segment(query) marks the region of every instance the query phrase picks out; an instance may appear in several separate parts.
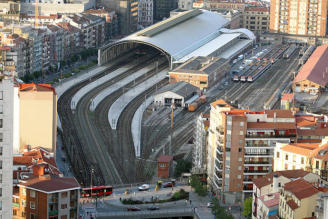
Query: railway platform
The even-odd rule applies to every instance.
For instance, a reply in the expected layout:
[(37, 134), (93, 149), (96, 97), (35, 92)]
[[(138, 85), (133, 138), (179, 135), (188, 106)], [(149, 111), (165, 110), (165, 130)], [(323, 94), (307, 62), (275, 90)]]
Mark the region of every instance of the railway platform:
[(140, 84), (137, 86), (130, 89), (125, 93), (121, 96), (113, 103), (108, 112), (108, 120), (110, 125), (112, 129), (116, 129), (119, 117), (123, 111), (132, 100), (145, 91), (161, 81), (161, 80), (165, 79), (168, 69), (164, 69), (166, 70), (163, 70), (159, 73), (145, 81), (144, 83)]

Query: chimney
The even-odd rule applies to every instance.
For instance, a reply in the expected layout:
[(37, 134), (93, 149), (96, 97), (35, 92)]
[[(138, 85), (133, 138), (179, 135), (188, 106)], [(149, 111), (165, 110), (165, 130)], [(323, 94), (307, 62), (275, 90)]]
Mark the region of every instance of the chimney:
[(44, 166), (42, 165), (34, 165), (33, 168), (33, 176), (35, 176), (39, 177), (45, 174)]

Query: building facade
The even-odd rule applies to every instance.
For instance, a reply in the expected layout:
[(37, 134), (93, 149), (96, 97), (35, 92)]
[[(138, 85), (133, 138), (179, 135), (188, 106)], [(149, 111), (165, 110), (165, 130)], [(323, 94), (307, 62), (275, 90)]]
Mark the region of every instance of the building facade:
[(194, 0), (178, 0), (178, 8), (184, 10), (189, 10), (193, 9), (193, 4)]
[(172, 177), (173, 173), (173, 156), (163, 155), (162, 155), (158, 158), (157, 163), (157, 176), (160, 178), (167, 178)]
[(193, 156), (192, 163), (192, 172), (196, 174), (202, 174), (206, 173), (207, 159), (207, 146), (208, 130), (210, 122), (209, 119), (209, 114), (205, 114), (201, 113), (197, 118), (195, 122), (195, 126), (194, 137), (195, 141), (194, 142)]
[(132, 33), (137, 31), (138, 17), (138, 0), (101, 0), (98, 2), (98, 6), (113, 9), (115, 10), (119, 17), (119, 31), (121, 35), (128, 35)]
[(268, 7), (262, 6), (253, 6), (251, 7), (245, 7), (245, 10), (243, 14), (243, 27), (248, 29), (252, 31), (256, 34), (261, 34), (261, 33), (269, 31), (269, 24), (270, 12)]
[(153, 23), (153, 10), (154, 6), (153, 4), (153, 0), (141, 0), (139, 1), (138, 12), (138, 24), (142, 26), (142, 27), (146, 27), (152, 25)]
[(0, 186), (0, 190), (1, 194), (0, 199), (0, 218), (12, 218), (12, 203), (11, 199), (13, 192), (13, 150), (15, 142), (15, 113), (14, 108), (18, 108), (15, 95), (19, 95), (15, 92), (14, 83), (14, 76), (7, 76), (1, 73), (0, 78)]
[(178, 7), (178, 1), (176, 0), (154, 0), (153, 5), (154, 3), (154, 22), (162, 21), (163, 19), (168, 18), (169, 18), (170, 14), (170, 12)]
[(50, 85), (44, 84), (20, 84), (20, 151), (23, 151), (24, 145), (30, 145), (34, 147), (41, 146), (47, 149), (52, 152), (54, 152), (56, 147), (57, 129), (57, 95), (54, 89)]
[(323, 0), (313, 0), (309, 1), (297, 0), (271, 0), (270, 3), (270, 32), (279, 33), (291, 34), (295, 35), (318, 36), (325, 36), (327, 32), (327, 1)]
[(214, 192), (228, 195), (234, 192), (239, 192), (240, 196), (235, 198), (241, 199), (242, 193), (247, 194), (253, 192), (253, 185), (252, 180), (267, 174), (273, 170), (273, 164), (274, 148), (277, 142), (287, 142), (294, 141), (296, 136), (296, 130), (295, 119), (291, 111), (279, 110), (269, 110), (261, 112), (252, 112), (245, 110), (235, 109), (221, 100), (211, 103), (210, 123), (208, 149), (208, 180)]

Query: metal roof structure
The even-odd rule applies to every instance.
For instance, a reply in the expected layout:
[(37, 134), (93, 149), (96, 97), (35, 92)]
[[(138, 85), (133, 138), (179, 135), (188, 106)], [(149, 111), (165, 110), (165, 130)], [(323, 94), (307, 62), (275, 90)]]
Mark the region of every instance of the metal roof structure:
[(237, 40), (239, 39), (246, 40), (249, 42), (255, 39), (254, 33), (246, 29), (229, 30), (225, 28), (230, 24), (228, 20), (218, 13), (199, 9), (194, 9), (179, 14), (162, 21), (113, 43), (102, 48), (104, 50), (126, 43), (138, 43), (148, 45), (157, 49), (166, 54), (171, 60), (171, 62), (182, 62), (190, 58), (190, 56), (206, 56), (212, 53), (214, 49), (219, 49), (231, 42), (232, 38)]

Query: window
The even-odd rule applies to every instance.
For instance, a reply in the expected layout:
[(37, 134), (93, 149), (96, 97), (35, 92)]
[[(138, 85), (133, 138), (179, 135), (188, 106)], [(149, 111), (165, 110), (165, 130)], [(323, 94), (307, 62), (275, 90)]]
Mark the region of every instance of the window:
[(288, 160), (288, 154), (285, 155), (285, 160)]
[(31, 190), (30, 191), (30, 197), (35, 198), (35, 191)]
[(279, 181), (278, 186), (279, 187), (281, 187), (281, 183)]
[(26, 201), (25, 200), (21, 200), (21, 205), (24, 207), (26, 207)]
[(4, 161), (0, 160), (0, 169), (2, 169), (2, 166), (3, 162)]
[(316, 161), (316, 169), (319, 169), (319, 161)]
[(4, 155), (3, 154), (3, 147), (0, 147), (0, 156)]
[(30, 207), (31, 209), (35, 209), (35, 202), (34, 201), (30, 201)]
[(67, 219), (67, 215), (63, 215), (62, 214), (61, 219)]
[(30, 216), (31, 219), (37, 219), (37, 216), (35, 214), (31, 213)]
[(241, 179), (241, 175), (237, 175), (237, 178), (240, 179)]
[(240, 158), (239, 156), (238, 161), (241, 162), (242, 160), (241, 156)]
[(240, 126), (244, 126), (244, 122), (240, 122)]
[(64, 198), (68, 197), (67, 196), (67, 192), (63, 192), (62, 194), (61, 192), (61, 197)]
[(0, 197), (2, 197), (2, 188), (0, 188)]
[(25, 196), (26, 196), (26, 189), (24, 188), (22, 188), (22, 195)]
[(0, 91), (0, 100), (3, 100), (3, 91)]
[(238, 166), (238, 170), (241, 170), (243, 168), (240, 166)]
[(0, 183), (2, 183), (2, 174), (0, 174)]
[(302, 157), (301, 160), (301, 164), (304, 164), (304, 157)]
[(160, 167), (164, 168), (165, 166), (165, 164), (164, 163), (160, 163)]
[(0, 199), (0, 210), (2, 210), (2, 201)]
[(3, 114), (3, 105), (0, 104), (0, 114)]
[(296, 162), (296, 155), (293, 155), (293, 162)]
[(288, 170), (288, 164), (285, 164), (285, 170)]
[(240, 148), (239, 147), (238, 152), (242, 152), (242, 148)]
[(280, 152), (277, 152), (276, 157), (279, 158), (280, 158)]
[(67, 204), (62, 204), (61, 207), (61, 209), (66, 209), (67, 208)]
[(243, 135), (243, 131), (240, 131), (240, 135)]
[(0, 128), (3, 128), (3, 119), (0, 119)]
[(0, 142), (3, 142), (3, 133), (0, 133)]

